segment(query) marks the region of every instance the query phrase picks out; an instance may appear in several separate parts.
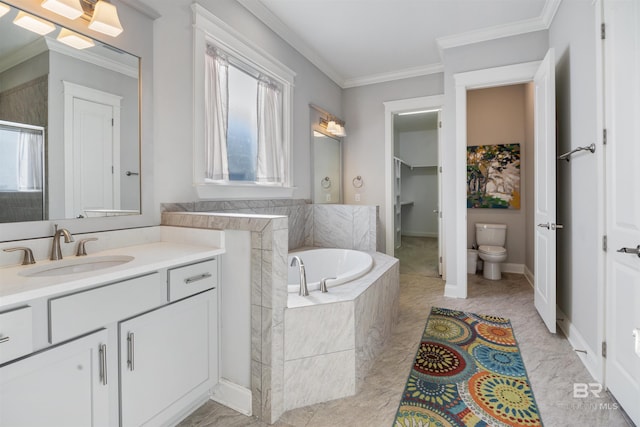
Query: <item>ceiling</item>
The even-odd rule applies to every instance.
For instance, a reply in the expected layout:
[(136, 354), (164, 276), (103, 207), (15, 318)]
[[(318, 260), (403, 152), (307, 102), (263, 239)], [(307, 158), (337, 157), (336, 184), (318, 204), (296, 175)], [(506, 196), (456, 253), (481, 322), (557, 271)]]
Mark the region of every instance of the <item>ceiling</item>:
[(237, 0), (343, 88), (433, 73), (442, 71), (441, 49), (501, 37), (539, 30), (547, 28), (561, 0)]

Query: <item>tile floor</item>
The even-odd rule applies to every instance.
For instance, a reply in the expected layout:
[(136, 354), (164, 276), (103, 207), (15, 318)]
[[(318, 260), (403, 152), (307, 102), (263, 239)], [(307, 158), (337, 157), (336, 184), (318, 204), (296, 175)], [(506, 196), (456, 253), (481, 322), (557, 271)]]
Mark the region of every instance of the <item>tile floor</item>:
[[(469, 299), (452, 299), (443, 297), (444, 282), (438, 278), (431, 277), (417, 266), (406, 265), (403, 273), (402, 264), (421, 262), (415, 254), (401, 257), (400, 293), (400, 317), (393, 336), (375, 362), (365, 382), (364, 388), (355, 396), (314, 405), (286, 412), (275, 425), (279, 427), (392, 426), (403, 389), (431, 306), (444, 307), (510, 318), (517, 338), (544, 424), (548, 427), (618, 427), (627, 426), (622, 413), (608, 395), (581, 399), (573, 397), (573, 384), (594, 382), (562, 334), (553, 335), (548, 333), (533, 305), (533, 290), (522, 275), (505, 274), (502, 281), (487, 281), (480, 275), (469, 275)], [(214, 402), (208, 402), (181, 423), (181, 427), (202, 427), (207, 426), (242, 427), (265, 426), (266, 424), (238, 413)]]

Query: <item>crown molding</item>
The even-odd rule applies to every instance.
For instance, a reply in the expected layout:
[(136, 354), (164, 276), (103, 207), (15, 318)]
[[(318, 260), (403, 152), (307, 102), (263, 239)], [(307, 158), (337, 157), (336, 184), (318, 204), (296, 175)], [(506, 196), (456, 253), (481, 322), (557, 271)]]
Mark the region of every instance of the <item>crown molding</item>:
[(444, 67), (442, 63), (438, 63), (425, 66), (415, 67), (385, 73), (373, 74), (372, 75), (346, 79), (342, 86), (343, 89), (380, 83), (409, 78), (440, 73), (444, 71)]
[(443, 50), (496, 39), (514, 36), (538, 31), (547, 30), (550, 26), (562, 0), (547, 0), (539, 17), (518, 21), (511, 23), (495, 26), (439, 38), (436, 41), (441, 59)]
[(335, 83), (343, 89), (344, 77), (339, 73), (312, 48), (285, 24), (269, 9), (258, 0), (236, 0), (246, 9), (255, 16), (280, 37), (308, 60)]

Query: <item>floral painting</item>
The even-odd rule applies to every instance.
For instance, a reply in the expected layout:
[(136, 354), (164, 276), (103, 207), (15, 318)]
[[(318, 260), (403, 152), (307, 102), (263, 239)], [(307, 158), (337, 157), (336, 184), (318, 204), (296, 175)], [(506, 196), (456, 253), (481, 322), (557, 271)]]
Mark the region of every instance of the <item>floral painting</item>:
[(520, 143), (510, 144), (471, 146), (467, 146), (467, 208), (487, 208), (520, 209)]

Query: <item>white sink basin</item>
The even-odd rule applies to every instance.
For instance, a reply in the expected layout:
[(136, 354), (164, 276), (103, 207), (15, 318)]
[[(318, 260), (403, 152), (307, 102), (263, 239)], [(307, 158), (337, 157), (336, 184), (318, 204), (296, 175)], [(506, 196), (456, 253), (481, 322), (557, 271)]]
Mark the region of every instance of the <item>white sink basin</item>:
[(40, 277), (65, 275), (81, 273), (99, 270), (124, 264), (134, 259), (134, 257), (125, 255), (119, 256), (115, 255), (113, 256), (103, 256), (84, 258), (77, 258), (52, 262), (42, 266), (36, 266), (20, 271), (18, 275), (29, 277)]

